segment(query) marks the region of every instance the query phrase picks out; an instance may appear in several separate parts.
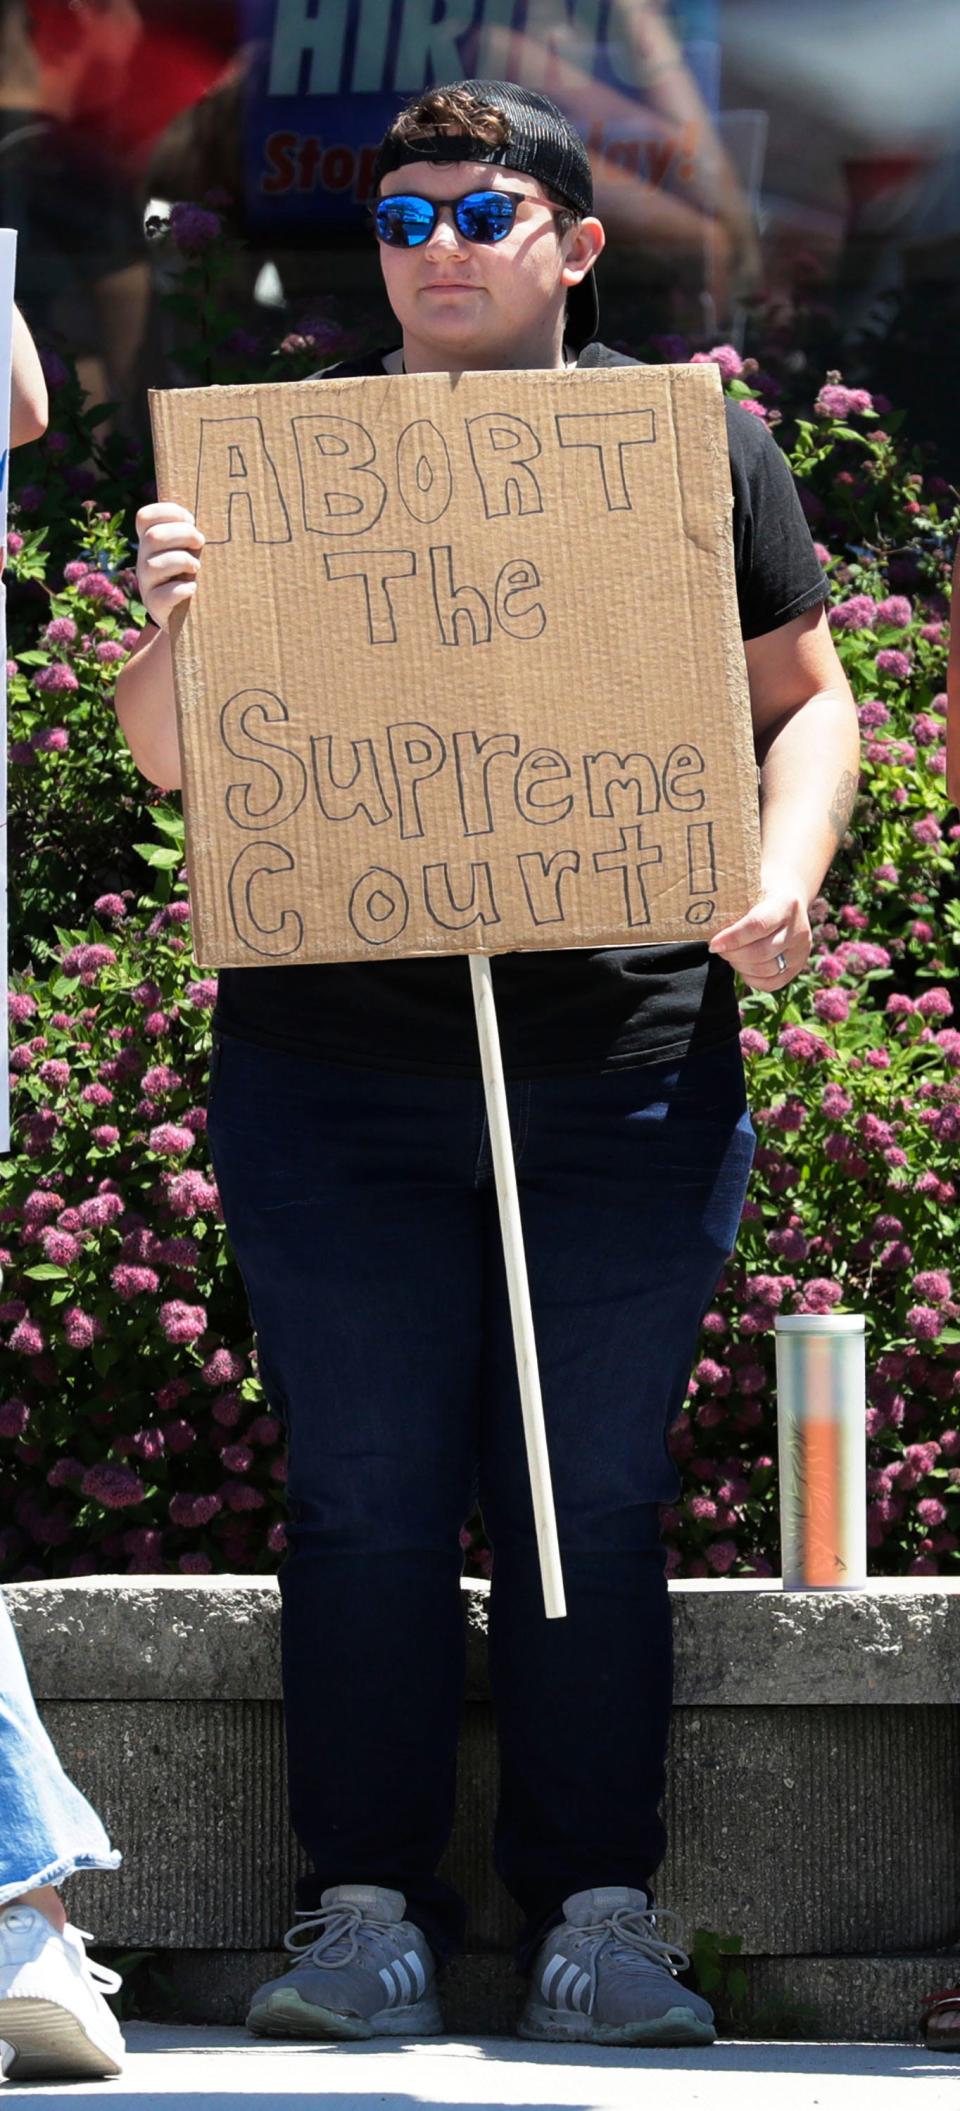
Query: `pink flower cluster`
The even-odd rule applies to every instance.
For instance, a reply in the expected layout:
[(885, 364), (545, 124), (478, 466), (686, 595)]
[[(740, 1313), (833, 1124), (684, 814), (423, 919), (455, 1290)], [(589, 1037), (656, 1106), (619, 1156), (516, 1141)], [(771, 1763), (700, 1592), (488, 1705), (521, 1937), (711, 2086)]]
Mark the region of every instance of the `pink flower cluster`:
[(173, 206), (169, 218), (169, 238), (176, 248), (189, 257), (201, 256), (214, 246), (221, 236), (222, 224), (217, 214), (192, 203), (178, 203)]
[(743, 375), (744, 366), (742, 357), (732, 345), (722, 343), (705, 352), (695, 352), (691, 355), (690, 364), (710, 363), (718, 366), (724, 384)]
[(841, 420), (871, 412), (874, 408), (874, 399), (866, 389), (851, 389), (838, 382), (828, 382), (820, 390), (814, 405), (816, 414), (825, 418)]
[(109, 945), (98, 943), (82, 943), (65, 951), (62, 961), (62, 972), (69, 977), (77, 977), (89, 987), (95, 982), (102, 968), (115, 965), (117, 958), (116, 951)]
[(847, 599), (834, 603), (828, 611), (828, 624), (832, 630), (842, 632), (854, 632), (872, 628), (876, 617), (877, 605), (871, 597), (865, 594), (858, 594)]
[(64, 567), (64, 580), (75, 588), (78, 595), (109, 611), (115, 612), (126, 611), (127, 599), (121, 586), (103, 572), (89, 567), (80, 560), (73, 560)]
[(34, 687), (43, 693), (60, 695), (75, 692), (79, 689), (79, 681), (73, 669), (66, 662), (55, 662), (37, 670), (34, 679)]

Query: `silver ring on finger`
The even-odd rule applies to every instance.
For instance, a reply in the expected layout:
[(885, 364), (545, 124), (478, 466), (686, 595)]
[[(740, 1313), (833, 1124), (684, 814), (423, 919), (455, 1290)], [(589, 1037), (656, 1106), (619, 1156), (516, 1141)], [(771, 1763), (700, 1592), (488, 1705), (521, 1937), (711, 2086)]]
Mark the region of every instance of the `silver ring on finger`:
[(787, 972), (787, 962), (785, 956), (782, 952), (778, 952), (775, 957), (775, 964), (778, 974), (784, 974)]

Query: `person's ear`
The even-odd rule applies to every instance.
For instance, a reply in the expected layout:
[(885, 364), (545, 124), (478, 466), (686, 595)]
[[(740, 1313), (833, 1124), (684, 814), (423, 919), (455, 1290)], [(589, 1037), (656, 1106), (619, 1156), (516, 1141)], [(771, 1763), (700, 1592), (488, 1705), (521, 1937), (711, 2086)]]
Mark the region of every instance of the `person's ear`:
[(592, 215), (579, 220), (569, 229), (565, 238), (566, 254), (561, 276), (564, 284), (571, 286), (581, 283), (598, 260), (605, 246), (605, 231), (599, 219)]

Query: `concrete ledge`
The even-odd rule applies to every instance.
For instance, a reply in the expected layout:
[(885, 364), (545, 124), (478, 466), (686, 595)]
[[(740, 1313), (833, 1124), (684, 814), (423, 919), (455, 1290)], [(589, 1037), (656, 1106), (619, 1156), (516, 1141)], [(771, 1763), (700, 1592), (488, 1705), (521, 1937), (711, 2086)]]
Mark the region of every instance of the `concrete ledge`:
[[(678, 1709), (674, 1715), (665, 1812), (671, 1845), (657, 1884), (661, 1901), (679, 1912), (685, 1924), (739, 1936), (746, 1953), (760, 1956), (833, 1955), (929, 1950), (955, 1942), (960, 1931), (960, 1715), (944, 1709)], [(280, 1703), (253, 1701), (148, 1701), (44, 1702), (43, 1717), (65, 1766), (101, 1812), (125, 1859), (119, 1873), (76, 1878), (84, 1920), (104, 1943), (141, 1947), (261, 1951), (279, 1946), (291, 1919), (295, 1877), (304, 1866), (288, 1820)], [(470, 1903), (470, 1947), (485, 1953), (510, 1953), (517, 1931), (517, 1913), (491, 1866), (491, 1844), (497, 1792), (497, 1756), (490, 1710), (476, 1701), (467, 1705), (461, 1740), (456, 1824), (443, 1872)]]
[[(672, 1595), (678, 1674), (665, 1803), (670, 1846), (657, 1886), (661, 1903), (678, 1911), (689, 1934), (700, 1928), (740, 1938), (749, 1993), (729, 2027), (762, 2035), (903, 2037), (922, 1994), (960, 1974), (960, 1591), (932, 1579), (846, 1595), (785, 1594), (776, 1586), (679, 1586)], [(274, 1579), (141, 1577), (29, 1584), (6, 1589), (42, 1712), (66, 1768), (100, 1811), (125, 1860), (120, 1872), (72, 1879), (72, 1916), (111, 1948), (156, 1951), (183, 2019), (234, 2022), (252, 1987), (274, 1970), (303, 1860), (288, 1821), (279, 1681), (279, 1594)], [(463, 1591), (470, 1636), (470, 1689), (461, 1738), (457, 1819), (443, 1871), (470, 1903), (470, 1955), (450, 1974), (451, 2029), (473, 2033), (512, 2029), (518, 1991), (510, 1960), (519, 1917), (491, 1867), (498, 1759), (486, 1680), (485, 1588)]]
[[(863, 1593), (783, 1593), (778, 1583), (693, 1583), (672, 1585), (678, 1706), (955, 1705), (960, 1702), (960, 1581), (880, 1579)], [(231, 1577), (98, 1577), (10, 1586), (4, 1588), (38, 1699), (276, 1699), (280, 1696), (279, 1593), (275, 1578)], [(485, 1641), (487, 1584), (468, 1584), (463, 1593), (470, 1637), (469, 1690), (473, 1698), (486, 1698)]]
[[(953, 1979), (958, 1962), (936, 1952), (905, 1957), (858, 1956), (840, 1959), (797, 1957), (740, 1960), (747, 1990), (732, 2010), (721, 1993), (714, 2002), (721, 2034), (738, 2038), (904, 2043), (918, 2040), (922, 1998)], [(286, 1959), (276, 1952), (156, 1951), (137, 1984), (138, 2005), (143, 2015), (186, 2023), (233, 2025), (243, 2023), (253, 1990), (264, 1980), (282, 1970)], [(512, 2036), (525, 1991), (508, 1957), (469, 1953), (453, 1962), (442, 1977), (442, 1998), (446, 2031), (457, 2037)]]

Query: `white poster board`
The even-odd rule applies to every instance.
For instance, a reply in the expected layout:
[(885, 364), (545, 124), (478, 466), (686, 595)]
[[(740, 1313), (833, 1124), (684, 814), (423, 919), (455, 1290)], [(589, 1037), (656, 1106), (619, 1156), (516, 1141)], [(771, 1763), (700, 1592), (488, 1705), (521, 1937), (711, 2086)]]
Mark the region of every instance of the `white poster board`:
[[(7, 772), (5, 587), (0, 576), (0, 1153), (10, 1149), (7, 983)], [(0, 229), (0, 544), (6, 537), (10, 447), (10, 403), (13, 313), (17, 235), (14, 230)]]

